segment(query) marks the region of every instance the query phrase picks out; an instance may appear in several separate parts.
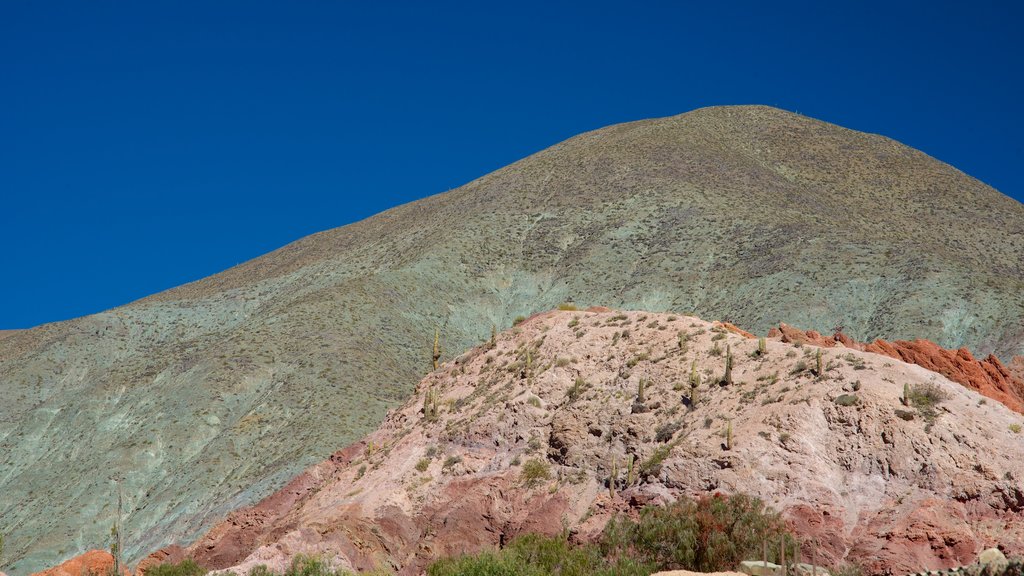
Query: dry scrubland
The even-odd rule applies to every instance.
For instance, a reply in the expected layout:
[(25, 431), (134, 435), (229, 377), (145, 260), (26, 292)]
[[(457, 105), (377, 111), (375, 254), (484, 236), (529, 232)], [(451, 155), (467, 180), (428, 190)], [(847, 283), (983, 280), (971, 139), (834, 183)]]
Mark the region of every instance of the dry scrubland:
[(1024, 351), (1024, 206), (956, 170), (898, 143), (766, 107), (723, 107), (611, 127), (578, 136), (450, 192), (394, 209), (353, 225), (311, 236), (223, 273), (99, 315), (0, 335), (0, 533), (8, 534), (5, 569), (19, 576), (105, 542), (116, 504), (109, 476), (122, 476), (132, 518), (125, 549), (132, 558), (170, 542), (194, 538), (224, 514), (271, 492), (303, 468), (375, 428), (388, 409), (402, 404), (430, 363), (423, 344), (441, 326), (446, 351), (462, 350), (487, 338), (492, 325), (508, 328), (513, 318), (569, 300), (633, 309), (688, 310), (762, 332), (779, 321), (827, 332), (838, 323), (859, 340), (927, 337), (947, 347), (968, 346), (978, 355), (993, 351), (1005, 358)]

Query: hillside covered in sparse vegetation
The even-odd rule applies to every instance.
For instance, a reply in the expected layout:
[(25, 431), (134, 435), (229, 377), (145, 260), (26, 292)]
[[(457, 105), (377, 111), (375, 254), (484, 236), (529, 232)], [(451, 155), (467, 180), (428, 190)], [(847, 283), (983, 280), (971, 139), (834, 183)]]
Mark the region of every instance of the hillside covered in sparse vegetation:
[(209, 278), (103, 313), (28, 330), (0, 333), (0, 533), (6, 534), (5, 570), (19, 576), (105, 542), (117, 505), (112, 477), (120, 477), (130, 517), (124, 529), (126, 551), (131, 559), (168, 543), (193, 539), (230, 511), (264, 497), (305, 467), (378, 426), (388, 409), (401, 405), (431, 364), (433, 334), (440, 331), (441, 361), (511, 325), (513, 318), (569, 301), (628, 309), (675, 310), (728, 320), (760, 334), (780, 321), (829, 333), (838, 324), (857, 340), (928, 338), (944, 346), (1009, 357), (1024, 352), (1024, 206), (941, 162), (884, 137), (859, 133), (774, 108), (741, 106), (702, 109), (682, 115), (613, 126), (575, 137), (449, 192), (404, 205), (358, 223), (319, 233)]

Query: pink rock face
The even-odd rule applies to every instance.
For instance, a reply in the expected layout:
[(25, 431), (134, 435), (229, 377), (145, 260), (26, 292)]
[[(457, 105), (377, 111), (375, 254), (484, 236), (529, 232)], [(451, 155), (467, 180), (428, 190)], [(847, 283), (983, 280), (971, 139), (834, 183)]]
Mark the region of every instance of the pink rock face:
[[(980, 394), (924, 367), (925, 358), (948, 358), (933, 347), (878, 344), (887, 357), (849, 347), (822, 349), (826, 373), (820, 378), (803, 368), (812, 363), (821, 335), (803, 333), (804, 345), (768, 340), (766, 356), (757, 354), (758, 342), (726, 326), (682, 316), (601, 310), (552, 312), (535, 315), (499, 337), (495, 345), (478, 347), (441, 366), (419, 384), (411, 401), (390, 413), (377, 431), (312, 467), (261, 503), (234, 513), (186, 550), (188, 555), (207, 567), (243, 573), (261, 563), (280, 571), (298, 553), (321, 554), (342, 569), (388, 567), (403, 575), (420, 574), (434, 558), (496, 547), (527, 531), (555, 534), (567, 527), (579, 541), (597, 536), (610, 517), (683, 496), (744, 492), (760, 497), (782, 513), (803, 542), (804, 555), (828, 566), (853, 561), (871, 573), (906, 573), (971, 563), (979, 551), (1001, 543), (1012, 554), (1024, 553), (1024, 439), (1009, 428), (1022, 418), (998, 402), (979, 403)], [(949, 394), (933, 424), (900, 405), (904, 384), (931, 382)], [(727, 348), (733, 353), (732, 384), (721, 384)], [(898, 353), (917, 350), (919, 365), (904, 363)], [(955, 353), (962, 369), (982, 364)], [(696, 395), (689, 386), (691, 369), (701, 378)], [(856, 395), (854, 403), (837, 404), (839, 395)], [(781, 327), (782, 337), (797, 338), (796, 329)], [(732, 447), (726, 446), (726, 429), (732, 430)]]
[(110, 553), (104, 550), (91, 550), (68, 560), (55, 567), (33, 574), (33, 576), (106, 576), (113, 570), (114, 558)]

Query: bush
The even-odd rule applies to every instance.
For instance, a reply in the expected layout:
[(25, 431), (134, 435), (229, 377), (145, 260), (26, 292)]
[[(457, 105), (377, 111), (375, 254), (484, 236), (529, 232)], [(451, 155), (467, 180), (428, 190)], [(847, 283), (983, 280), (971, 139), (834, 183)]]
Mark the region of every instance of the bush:
[(937, 406), (950, 397), (938, 384), (930, 382), (913, 384), (907, 391), (907, 403), (916, 409), (928, 426), (934, 423), (938, 416)]
[(530, 534), (516, 539), (505, 549), (495, 552), (484, 552), (474, 555), (439, 560), (430, 565), (427, 570), (428, 576), (546, 576), (550, 575), (567, 576), (646, 576), (656, 570), (651, 567), (626, 558), (611, 560), (602, 556), (599, 549), (594, 545), (571, 546), (564, 536), (548, 537)]
[(550, 466), (545, 462), (538, 459), (531, 459), (524, 463), (522, 467), (521, 476), (522, 483), (528, 488), (534, 487), (550, 479)]
[(770, 561), (776, 560), (780, 541), (785, 542), (787, 557), (794, 558), (795, 543), (777, 514), (766, 507), (758, 499), (743, 495), (727, 497), (718, 495), (699, 500), (681, 499), (666, 507), (649, 506), (642, 510), (638, 522), (616, 518), (611, 521), (595, 544), (570, 545), (565, 534), (554, 537), (527, 535), (517, 538), (503, 550), (439, 560), (427, 568), (428, 576), (614, 576), (646, 575), (659, 571), (681, 569), (709, 572), (734, 569), (739, 562), (749, 557), (760, 557), (762, 541), (769, 541)]
[(741, 494), (728, 497), (718, 495), (698, 500), (683, 498), (666, 507), (650, 506), (642, 509), (638, 523), (626, 518), (610, 520), (602, 536), (601, 547), (603, 554), (612, 557), (632, 557), (645, 564), (656, 566), (658, 570), (672, 570), (681, 569), (701, 572), (730, 571), (748, 557), (760, 557), (762, 542), (771, 542), (769, 560), (776, 562), (780, 539), (785, 543), (788, 557), (793, 558), (795, 543), (778, 514), (768, 508), (757, 498)]
[(169, 563), (163, 564), (150, 568), (145, 571), (148, 576), (204, 576), (208, 571), (190, 559), (186, 559), (177, 564)]
[(655, 440), (662, 443), (670, 441), (676, 432), (680, 430), (683, 425), (679, 422), (669, 422), (663, 424), (657, 428), (656, 433)]

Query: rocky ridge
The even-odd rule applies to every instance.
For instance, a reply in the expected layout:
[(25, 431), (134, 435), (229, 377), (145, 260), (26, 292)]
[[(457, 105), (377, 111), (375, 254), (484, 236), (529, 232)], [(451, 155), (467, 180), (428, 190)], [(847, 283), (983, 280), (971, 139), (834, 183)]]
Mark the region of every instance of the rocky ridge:
[[(1024, 553), (1024, 437), (1014, 431), (1022, 416), (922, 366), (836, 344), (829, 348), (771, 338), (760, 355), (757, 342), (723, 325), (679, 315), (595, 310), (544, 312), (445, 364), (418, 384), (414, 398), (390, 413), (378, 430), (302, 473), (270, 498), (234, 513), (190, 547), (161, 551), (166, 560), (190, 557), (209, 567), (243, 572), (261, 563), (280, 569), (297, 553), (322, 553), (340, 566), (361, 569), (387, 565), (402, 574), (418, 574), (432, 558), (495, 546), (525, 532), (555, 533), (568, 526), (580, 540), (595, 535), (611, 516), (682, 495), (745, 492), (759, 496), (781, 511), (803, 540), (816, 546), (822, 563), (856, 562), (871, 574), (906, 573), (971, 563), (981, 550), (1001, 543), (1011, 555)], [(946, 397), (931, 415), (903, 405), (904, 387), (933, 387)], [(732, 383), (720, 384), (728, 354), (733, 356)], [(689, 383), (694, 369), (701, 382), (695, 395)], [(816, 375), (819, 350), (822, 374)]]

